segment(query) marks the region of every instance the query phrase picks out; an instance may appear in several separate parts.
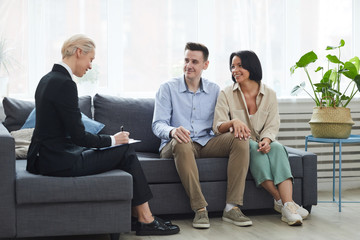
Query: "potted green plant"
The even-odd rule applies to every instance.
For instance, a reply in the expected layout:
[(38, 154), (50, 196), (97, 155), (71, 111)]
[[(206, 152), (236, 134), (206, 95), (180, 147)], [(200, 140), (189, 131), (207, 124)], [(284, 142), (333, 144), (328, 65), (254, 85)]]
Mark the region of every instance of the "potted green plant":
[(291, 91), (291, 95), (296, 95), (303, 90), (313, 99), (316, 105), (313, 110), (313, 114), (310, 123), (312, 133), (314, 137), (335, 138), (346, 138), (350, 135), (352, 126), (354, 123), (351, 118), (350, 109), (346, 107), (354, 97), (360, 90), (360, 77), (359, 73), (360, 63), (359, 58), (356, 56), (347, 61), (343, 62), (340, 58), (341, 54), (341, 48), (345, 46), (345, 41), (341, 40), (338, 46), (328, 46), (325, 50), (338, 50), (338, 55), (328, 54), (326, 57), (328, 61), (328, 65), (326, 73), (323, 67), (318, 67), (315, 72), (322, 71), (322, 78), (317, 84), (312, 80), (307, 68), (309, 64), (316, 62), (318, 58), (316, 54), (312, 51), (304, 54), (296, 64), (290, 68), (291, 75), (299, 68), (303, 68), (306, 74), (313, 92), (313, 95), (306, 91), (305, 86), (305, 82), (295, 86)]

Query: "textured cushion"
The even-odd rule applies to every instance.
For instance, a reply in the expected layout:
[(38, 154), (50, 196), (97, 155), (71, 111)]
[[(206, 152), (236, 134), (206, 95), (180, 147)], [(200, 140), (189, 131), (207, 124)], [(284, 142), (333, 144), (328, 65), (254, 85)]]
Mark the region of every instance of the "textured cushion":
[(151, 125), (153, 116), (154, 103), (154, 99), (140, 99), (124, 98), (102, 95), (96, 94), (93, 99), (94, 105), (94, 119), (105, 124), (104, 129), (99, 133), (109, 134), (113, 134), (120, 131), (120, 127), (124, 125), (124, 131), (130, 131), (130, 138), (141, 140), (141, 143), (134, 144), (135, 150), (139, 152), (149, 152), (158, 153), (158, 149), (160, 145), (160, 139), (153, 134)]
[(15, 141), (15, 148), (16, 158), (19, 159), (26, 159), (29, 146), (31, 142), (31, 139), (33, 134), (34, 128), (25, 128), (27, 129), (22, 129), (15, 131), (10, 132), (10, 133), (13, 137)]
[[(13, 98), (5, 97), (3, 100), (3, 104), (4, 112), (6, 116), (5, 120), (3, 124), (7, 128), (9, 132), (13, 131), (18, 130), (23, 126), (30, 113), (34, 109), (35, 105), (34, 101), (28, 101), (15, 99)], [(91, 96), (84, 96), (79, 98), (79, 105), (80, 111), (84, 113), (87, 116), (91, 118), (92, 117), (91, 108)]]
[(26, 160), (18, 160), (16, 163), (16, 200), (18, 204), (33, 203), (49, 203), (72, 202), (83, 202), (121, 200), (128, 200), (132, 198), (132, 176), (129, 174), (121, 170), (114, 170), (107, 172), (90, 176), (76, 177), (52, 177), (32, 174), (26, 171)]
[[(83, 113), (81, 113), (82, 121), (85, 127), (85, 129), (86, 131), (91, 133), (96, 134), (102, 130), (102, 129), (105, 125), (101, 123), (91, 119), (88, 117)], [(36, 114), (35, 107), (29, 115), (25, 123), (20, 129), (35, 128)]]

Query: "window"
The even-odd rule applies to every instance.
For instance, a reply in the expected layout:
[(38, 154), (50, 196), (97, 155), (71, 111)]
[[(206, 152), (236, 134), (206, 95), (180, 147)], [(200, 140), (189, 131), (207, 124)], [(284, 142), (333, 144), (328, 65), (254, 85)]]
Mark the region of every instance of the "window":
[[(79, 95), (92, 95), (97, 92), (114, 95), (136, 97), (153, 97), (161, 83), (182, 74), (183, 55), (185, 43), (191, 41), (204, 43), (210, 50), (210, 64), (203, 76), (223, 87), (231, 83), (229, 67), (229, 55), (235, 51), (249, 49), (256, 52), (261, 61), (263, 69), (263, 82), (275, 89), (279, 98), (289, 98), (292, 87), (306, 76), (298, 72), (291, 77), (289, 69), (305, 52), (313, 50), (319, 54), (328, 45), (335, 45), (343, 38), (347, 44), (342, 54), (345, 59), (355, 54), (360, 55), (359, 27), (355, 26), (359, 17), (352, 14), (360, 7), (356, 0), (296, 0), (292, 1), (280, 0), (249, 1), (245, 0), (130, 0), (1, 0), (0, 5), (0, 38), (5, 38), (16, 62), (9, 74), (8, 96), (27, 98), (33, 97), (37, 84), (41, 77), (51, 70), (52, 64), (61, 61), (60, 51), (63, 41), (75, 33), (83, 33), (93, 38), (97, 46), (93, 70), (79, 80)], [(0, 68), (0, 77), (6, 75)], [(321, 61), (325, 56), (319, 56)]]

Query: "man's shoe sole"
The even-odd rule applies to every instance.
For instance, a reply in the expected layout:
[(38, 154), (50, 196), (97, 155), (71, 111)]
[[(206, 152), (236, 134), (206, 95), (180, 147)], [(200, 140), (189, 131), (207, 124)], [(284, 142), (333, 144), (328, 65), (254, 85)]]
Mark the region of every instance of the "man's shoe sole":
[(210, 228), (210, 224), (194, 224), (193, 222), (192, 226), (195, 228), (200, 229), (206, 229)]
[(238, 222), (237, 222), (225, 217), (222, 217), (222, 220), (226, 222), (231, 223), (237, 226), (241, 226), (243, 227), (250, 226), (252, 225), (252, 221)]
[(171, 235), (179, 233), (180, 229), (178, 229), (180, 228), (168, 231), (142, 231), (136, 232), (136, 235), (139, 236), (144, 236), (161, 235)]

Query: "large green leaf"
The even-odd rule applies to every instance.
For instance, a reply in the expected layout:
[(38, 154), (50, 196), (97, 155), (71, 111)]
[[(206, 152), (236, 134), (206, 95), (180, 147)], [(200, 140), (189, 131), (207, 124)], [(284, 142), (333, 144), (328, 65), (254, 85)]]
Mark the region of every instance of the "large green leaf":
[(355, 66), (357, 70), (357, 73), (359, 73), (360, 65), (360, 61), (358, 57), (356, 56), (352, 58), (347, 62), (352, 62)]
[(296, 64), (297, 67), (305, 67), (309, 64), (316, 61), (318, 59), (316, 54), (312, 51), (309, 52), (303, 55), (300, 59)]
[(330, 70), (329, 70), (324, 74), (323, 78), (320, 82), (324, 83), (325, 82), (329, 82), (330, 76), (332, 72), (331, 68)]
[(345, 64), (339, 60), (337, 56), (328, 54), (326, 57), (326, 59), (327, 57), (329, 61), (336, 64), (340, 64), (338, 63)]
[(350, 62), (346, 62), (344, 66), (344, 69), (348, 70), (343, 72), (342, 73), (342, 74), (351, 79), (354, 79), (358, 74), (358, 72), (354, 64)]
[(316, 86), (318, 88), (331, 88), (331, 85), (328, 83), (325, 82), (321, 83), (317, 83), (313, 85)]
[(338, 72), (337, 74), (336, 70), (328, 70), (332, 72), (331, 73), (329, 79), (332, 83), (333, 82), (337, 81), (338, 77), (337, 79)]
[(328, 47), (324, 50), (331, 50), (342, 47), (345, 45), (345, 41), (342, 39), (341, 38), (339, 45), (337, 46), (326, 46)]

